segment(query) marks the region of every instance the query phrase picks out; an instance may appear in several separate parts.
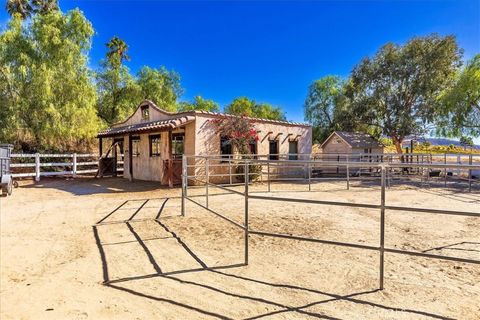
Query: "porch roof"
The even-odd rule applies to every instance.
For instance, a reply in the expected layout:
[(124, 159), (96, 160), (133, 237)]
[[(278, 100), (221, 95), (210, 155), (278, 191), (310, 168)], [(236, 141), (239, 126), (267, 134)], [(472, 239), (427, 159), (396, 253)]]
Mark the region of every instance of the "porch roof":
[(177, 128), (182, 126), (190, 122), (195, 120), (195, 116), (188, 115), (172, 119), (156, 121), (146, 122), (125, 126), (117, 127), (113, 127), (103, 130), (98, 133), (97, 137), (110, 137), (130, 133), (143, 133), (151, 131), (163, 131)]

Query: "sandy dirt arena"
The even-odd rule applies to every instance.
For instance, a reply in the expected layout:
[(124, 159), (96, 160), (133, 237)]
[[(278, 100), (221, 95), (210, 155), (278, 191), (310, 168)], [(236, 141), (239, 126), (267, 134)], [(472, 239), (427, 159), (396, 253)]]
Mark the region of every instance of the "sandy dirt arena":
[[(254, 235), (249, 238), (249, 265), (244, 265), (244, 231), (187, 200), (186, 217), (180, 217), (180, 189), (161, 188), (155, 183), (139, 182), (131, 183), (120, 178), (95, 179), (77, 178), (73, 179), (44, 179), (36, 184), (25, 180), (10, 198), (0, 198), (1, 243), (0, 319), (340, 319), (480, 319), (480, 265), (385, 253), (385, 290), (379, 291), (379, 253), (375, 251)], [(249, 227), (254, 230), (375, 246), (379, 245), (380, 210), (250, 199), (249, 204)], [(480, 260), (480, 218), (417, 213), (386, 211), (386, 247), (426, 252)], [(423, 207), (480, 212), (480, 190), (469, 193), (465, 190), (395, 184), (386, 192), (387, 205)], [(272, 184), (272, 193), (266, 193), (266, 184), (251, 186), (250, 191), (260, 195), (378, 204), (381, 199), (379, 185), (355, 182), (347, 192), (344, 182), (314, 183), (311, 193), (305, 184)], [(244, 217), (244, 198), (210, 186), (209, 207), (242, 225)], [(189, 189), (189, 197), (205, 205), (204, 187)]]

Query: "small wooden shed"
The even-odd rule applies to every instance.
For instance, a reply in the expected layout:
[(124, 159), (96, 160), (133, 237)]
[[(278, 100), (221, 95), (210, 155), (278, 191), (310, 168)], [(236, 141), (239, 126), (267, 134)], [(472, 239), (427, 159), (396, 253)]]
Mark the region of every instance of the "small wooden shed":
[(322, 153), (327, 154), (364, 154), (368, 153), (373, 154), (379, 154), (384, 152), (384, 146), (379, 141), (369, 134), (366, 133), (354, 132), (334, 131), (321, 145)]
[[(166, 185), (177, 184), (181, 182), (182, 163), (181, 159), (183, 154), (192, 155), (222, 155), (236, 153), (216, 131), (214, 126), (209, 121), (222, 117), (237, 117), (233, 115), (202, 111), (192, 111), (176, 113), (168, 112), (159, 108), (152, 101), (146, 100), (140, 104), (132, 115), (124, 121), (98, 133), (100, 154), (104, 156), (109, 152), (113, 155), (114, 162), (117, 162), (118, 154), (124, 154), (123, 161), (124, 177), (131, 180), (135, 179), (142, 180), (158, 181)], [(249, 149), (255, 154), (266, 155), (273, 160), (278, 159), (278, 154), (310, 154), (312, 146), (312, 129), (310, 125), (301, 123), (263, 119), (251, 118), (259, 135), (258, 141), (253, 142)], [(111, 168), (117, 168), (114, 163)]]

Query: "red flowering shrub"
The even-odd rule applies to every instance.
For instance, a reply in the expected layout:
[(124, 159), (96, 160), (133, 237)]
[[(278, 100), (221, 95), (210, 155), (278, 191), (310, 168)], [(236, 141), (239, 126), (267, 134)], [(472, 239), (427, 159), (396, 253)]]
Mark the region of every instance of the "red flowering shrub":
[[(210, 121), (216, 127), (216, 133), (220, 134), (220, 136), (227, 138), (234, 149), (239, 153), (245, 155), (250, 154), (249, 143), (259, 141), (258, 133), (255, 128), (253, 120), (244, 116), (224, 116)], [(257, 179), (260, 175), (262, 168), (261, 164), (249, 164), (249, 181)], [(244, 164), (239, 164), (235, 169), (235, 173), (244, 173)], [(244, 181), (244, 175), (240, 175), (235, 177), (242, 182)]]
[(230, 142), (233, 147), (241, 154), (250, 154), (249, 144), (253, 141), (258, 141), (258, 135), (254, 125), (254, 121), (244, 116), (234, 116), (236, 117), (228, 116), (222, 116), (222, 117), (211, 120), (211, 123), (216, 127), (216, 132), (222, 136), (227, 138)]

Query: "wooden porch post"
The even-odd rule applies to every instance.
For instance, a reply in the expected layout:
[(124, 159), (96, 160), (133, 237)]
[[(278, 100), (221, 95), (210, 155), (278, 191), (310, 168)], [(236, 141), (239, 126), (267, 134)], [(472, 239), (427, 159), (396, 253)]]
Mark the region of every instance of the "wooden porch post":
[(99, 158), (101, 158), (103, 153), (103, 141), (102, 137), (99, 137)]
[(172, 132), (171, 128), (168, 132), (168, 144), (167, 142), (168, 150), (168, 174), (168, 181), (169, 187), (173, 187), (173, 162), (172, 143)]
[(113, 149), (113, 169), (112, 176), (116, 177), (117, 175), (117, 142), (116, 144), (115, 139), (113, 139), (113, 145), (112, 143)]
[(132, 143), (132, 137), (131, 133), (128, 137), (128, 150), (129, 156), (128, 154), (129, 163), (129, 167), (130, 181), (133, 181), (133, 160)]

